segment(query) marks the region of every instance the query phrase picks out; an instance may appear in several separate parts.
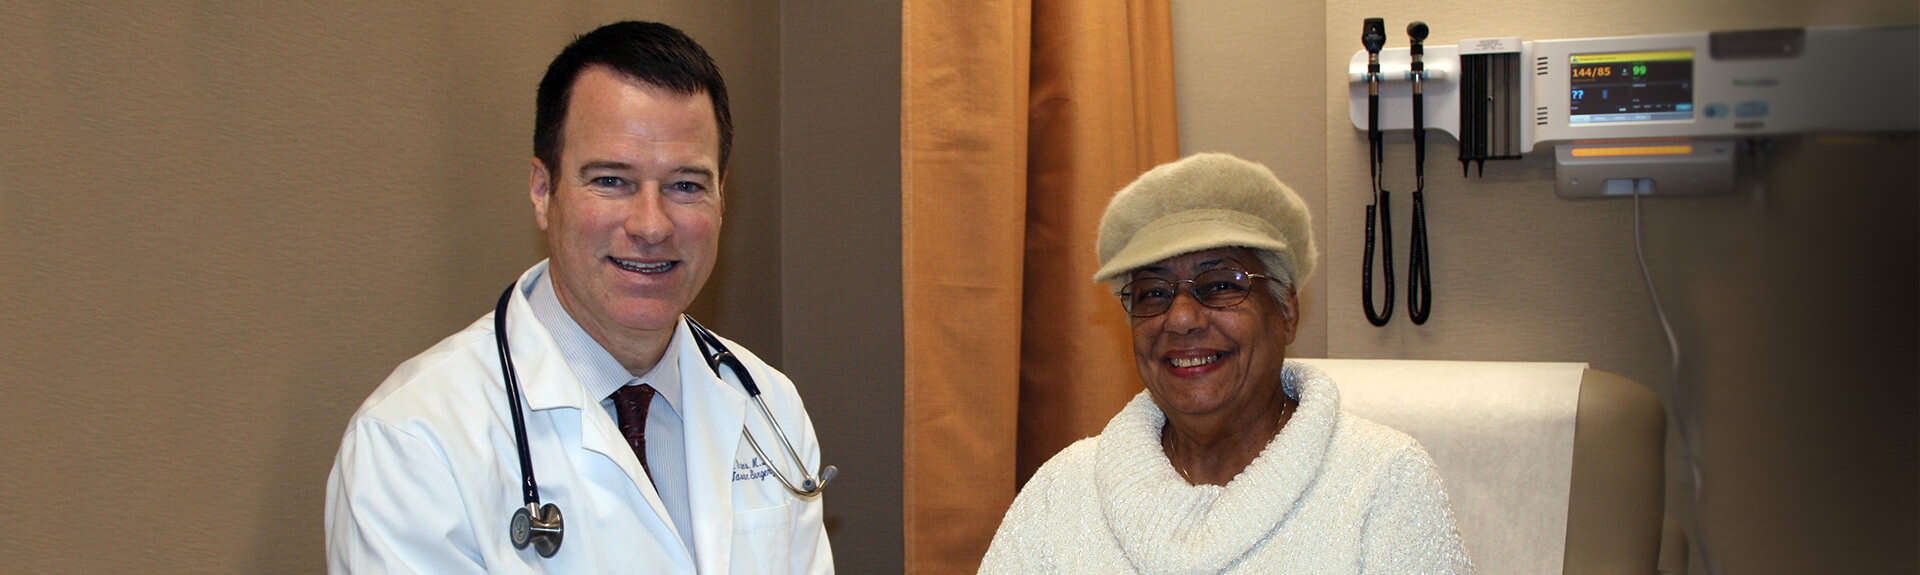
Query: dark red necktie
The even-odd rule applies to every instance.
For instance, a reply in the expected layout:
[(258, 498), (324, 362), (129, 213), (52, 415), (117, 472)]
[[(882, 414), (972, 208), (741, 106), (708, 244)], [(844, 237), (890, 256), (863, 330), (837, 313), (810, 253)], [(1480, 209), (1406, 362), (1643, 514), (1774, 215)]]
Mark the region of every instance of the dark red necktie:
[(612, 395), (618, 417), (618, 425), (629, 445), (641, 463), (651, 483), (651, 473), (648, 467), (644, 435), (646, 417), (650, 403), (657, 391), (649, 385), (642, 384), (624, 386)]

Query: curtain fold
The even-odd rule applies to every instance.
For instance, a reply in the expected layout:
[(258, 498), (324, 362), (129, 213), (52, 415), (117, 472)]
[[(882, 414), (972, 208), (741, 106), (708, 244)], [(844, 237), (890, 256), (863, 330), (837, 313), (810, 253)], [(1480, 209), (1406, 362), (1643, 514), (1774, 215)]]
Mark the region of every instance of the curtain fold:
[(1111, 195), (1142, 171), (1177, 157), (1169, 5), (1166, 0), (1002, 1), (906, 0), (902, 12), (902, 225), (906, 379), (903, 480), (905, 556), (908, 573), (973, 573), (1019, 484), (1053, 453), (1080, 438), (1093, 434), (1139, 389), (1124, 318), (1112, 296), (1091, 281), (1098, 218)]
[(907, 573), (970, 573), (975, 571), (995, 526), (1014, 495), (1018, 389), (1021, 278), (1025, 228), (1026, 120), (1030, 2), (1023, 0), (905, 0), (902, 9), (902, 261), (905, 381), (902, 479), (904, 559)]
[(1164, 2), (1040, 2), (1034, 6), (1029, 112), (1026, 270), (1021, 359), (1018, 477), (1021, 484), (1048, 458), (1078, 439), (1097, 433), (1141, 387), (1133, 360), (1127, 321), (1111, 293), (1090, 279), (1098, 267), (1094, 248), (1099, 220), (1110, 197), (1146, 169), (1177, 158), (1169, 5)]

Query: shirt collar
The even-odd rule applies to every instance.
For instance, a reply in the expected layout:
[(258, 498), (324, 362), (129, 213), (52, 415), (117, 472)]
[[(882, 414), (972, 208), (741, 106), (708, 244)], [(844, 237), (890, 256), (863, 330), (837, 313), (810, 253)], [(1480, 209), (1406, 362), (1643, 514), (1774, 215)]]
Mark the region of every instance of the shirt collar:
[(565, 362), (592, 398), (604, 399), (625, 385), (647, 383), (678, 412), (681, 405), (681, 387), (678, 352), (683, 328), (677, 324), (668, 346), (659, 361), (648, 371), (636, 377), (585, 331), (560, 303), (552, 283), (550, 269), (541, 274), (528, 297), (534, 316), (552, 336)]

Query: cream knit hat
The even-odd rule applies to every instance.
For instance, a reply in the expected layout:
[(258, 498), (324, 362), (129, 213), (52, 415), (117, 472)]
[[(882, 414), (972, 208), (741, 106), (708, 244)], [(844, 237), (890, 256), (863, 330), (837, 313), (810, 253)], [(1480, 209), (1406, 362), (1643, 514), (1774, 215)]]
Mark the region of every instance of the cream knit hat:
[(1246, 247), (1256, 252), (1271, 274), (1294, 286), (1310, 277), (1318, 255), (1312, 237), (1311, 216), (1304, 201), (1265, 167), (1227, 154), (1204, 153), (1155, 167), (1113, 196), (1100, 222), (1097, 250), (1101, 266), (1092, 279), (1118, 286), (1132, 270), (1178, 255), (1220, 247)]

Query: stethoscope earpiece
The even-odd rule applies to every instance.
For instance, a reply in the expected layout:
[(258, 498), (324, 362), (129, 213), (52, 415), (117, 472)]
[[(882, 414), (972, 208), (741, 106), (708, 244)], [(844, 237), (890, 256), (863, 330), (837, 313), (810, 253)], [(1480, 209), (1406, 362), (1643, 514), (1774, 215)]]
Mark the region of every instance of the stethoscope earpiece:
[(544, 558), (549, 558), (556, 554), (561, 544), (564, 533), (564, 520), (558, 507), (550, 502), (539, 507), (538, 517), (531, 511), (532, 505), (520, 508), (513, 514), (510, 526), (510, 538), (516, 549), (524, 549), (531, 543), (537, 554)]
[(826, 465), (819, 475), (817, 484), (811, 479), (803, 480), (803, 490), (811, 492), (818, 492), (824, 489), (827, 484), (837, 475), (838, 471), (836, 466), (832, 465)]

